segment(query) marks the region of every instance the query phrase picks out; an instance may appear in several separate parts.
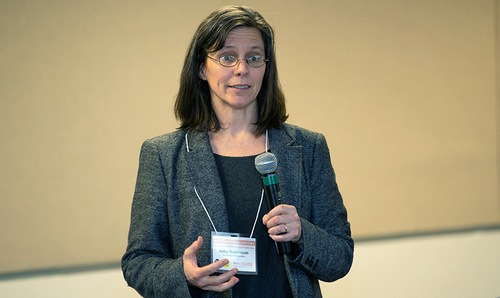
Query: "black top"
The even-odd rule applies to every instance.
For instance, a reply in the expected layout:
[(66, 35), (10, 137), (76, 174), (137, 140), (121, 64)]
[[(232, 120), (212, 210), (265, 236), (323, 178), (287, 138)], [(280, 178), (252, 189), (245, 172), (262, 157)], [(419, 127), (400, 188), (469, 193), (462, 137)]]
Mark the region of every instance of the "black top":
[[(216, 160), (225, 196), (228, 215), (228, 222), (230, 231), (222, 231), (226, 232), (239, 233), (245, 237), (250, 236), (260, 202), (262, 187), (260, 176), (254, 165), (255, 156), (239, 157), (228, 157), (215, 155)], [(268, 297), (279, 298), (292, 297), (290, 286), (285, 271), (283, 258), (277, 253), (274, 241), (269, 236), (266, 228), (262, 223), (262, 216), (268, 212), (267, 204), (263, 200), (253, 235), (257, 243), (257, 267), (258, 275), (248, 275), (236, 274), (240, 280), (233, 288), (233, 297)]]

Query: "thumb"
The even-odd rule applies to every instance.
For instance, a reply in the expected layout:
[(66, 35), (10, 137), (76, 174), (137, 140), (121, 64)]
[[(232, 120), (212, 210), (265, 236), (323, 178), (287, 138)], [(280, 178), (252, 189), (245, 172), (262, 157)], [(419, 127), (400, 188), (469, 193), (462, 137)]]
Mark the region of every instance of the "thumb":
[(185, 249), (184, 253), (184, 257), (192, 260), (192, 259), (196, 260), (196, 256), (198, 252), (201, 248), (203, 243), (203, 238), (202, 236), (198, 236), (197, 240), (194, 241), (189, 247)]

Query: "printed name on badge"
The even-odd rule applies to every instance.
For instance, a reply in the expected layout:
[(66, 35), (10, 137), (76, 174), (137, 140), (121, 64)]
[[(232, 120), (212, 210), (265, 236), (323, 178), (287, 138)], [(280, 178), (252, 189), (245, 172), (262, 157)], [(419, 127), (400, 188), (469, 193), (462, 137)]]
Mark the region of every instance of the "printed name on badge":
[(218, 272), (224, 272), (236, 267), (238, 270), (238, 274), (257, 275), (256, 244), (256, 239), (252, 238), (242, 237), (225, 233), (220, 233), (212, 232), (212, 263), (222, 259), (228, 259), (229, 263), (225, 266), (219, 269)]

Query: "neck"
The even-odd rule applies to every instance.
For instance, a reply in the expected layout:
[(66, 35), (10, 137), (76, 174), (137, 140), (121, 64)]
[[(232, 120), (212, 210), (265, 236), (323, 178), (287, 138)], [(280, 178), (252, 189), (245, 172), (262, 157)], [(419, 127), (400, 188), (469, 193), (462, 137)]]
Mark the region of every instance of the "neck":
[(265, 151), (265, 135), (256, 136), (256, 127), (255, 123), (257, 118), (257, 103), (255, 102), (243, 108), (239, 109), (221, 104), (214, 104), (214, 110), (221, 126), (221, 130), (209, 133), (210, 141), (213, 152), (220, 155), (229, 156), (246, 156), (259, 154)]
[(266, 150), (266, 135), (256, 136), (255, 133), (255, 125), (252, 125), (251, 128), (247, 127), (246, 129), (239, 129), (231, 126), (226, 129), (222, 129), (217, 132), (210, 132), (209, 137), (212, 149), (214, 153), (225, 156), (247, 156), (260, 154)]

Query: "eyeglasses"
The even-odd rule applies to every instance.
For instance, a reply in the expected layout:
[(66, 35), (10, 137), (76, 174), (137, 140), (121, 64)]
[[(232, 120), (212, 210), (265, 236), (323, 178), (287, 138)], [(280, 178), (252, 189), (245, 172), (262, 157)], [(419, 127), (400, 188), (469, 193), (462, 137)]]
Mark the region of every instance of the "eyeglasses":
[(268, 59), (264, 59), (262, 56), (258, 55), (249, 56), (249, 57), (242, 59), (234, 57), (236, 56), (228, 55), (223, 55), (219, 58), (214, 58), (207, 55), (207, 57), (223, 66), (224, 67), (232, 67), (236, 66), (239, 62), (241, 60), (245, 60), (248, 65), (255, 68), (261, 67), (269, 61)]

